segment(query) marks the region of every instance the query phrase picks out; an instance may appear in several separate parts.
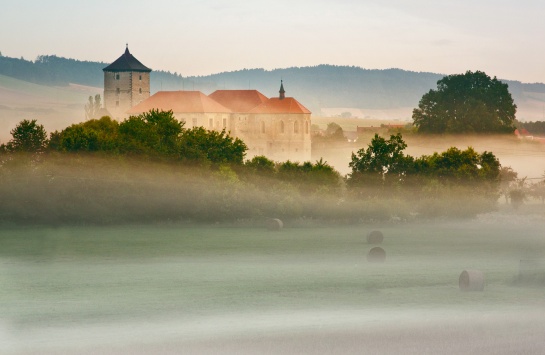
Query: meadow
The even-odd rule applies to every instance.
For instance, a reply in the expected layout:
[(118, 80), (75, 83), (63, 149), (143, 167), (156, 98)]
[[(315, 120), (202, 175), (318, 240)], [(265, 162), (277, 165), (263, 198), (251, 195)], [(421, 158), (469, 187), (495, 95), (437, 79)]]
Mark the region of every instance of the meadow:
[[(520, 259), (545, 259), (544, 214), (513, 213), (501, 210), (472, 220), (374, 224), (294, 226), (289, 224), (278, 233), (260, 227), (231, 224), (166, 224), (152, 225), (45, 227), (1, 227), (0, 236), (0, 352), (9, 354), (106, 353), (331, 353), (521, 353), (543, 353), (542, 337), (545, 324), (545, 290), (542, 284), (522, 284), (517, 281)], [(461, 292), (458, 286), (458, 276), (466, 269), (482, 270), (487, 281), (483, 292)], [(365, 257), (371, 247), (366, 241), (366, 234), (375, 228), (384, 232), (385, 263), (369, 263)]]

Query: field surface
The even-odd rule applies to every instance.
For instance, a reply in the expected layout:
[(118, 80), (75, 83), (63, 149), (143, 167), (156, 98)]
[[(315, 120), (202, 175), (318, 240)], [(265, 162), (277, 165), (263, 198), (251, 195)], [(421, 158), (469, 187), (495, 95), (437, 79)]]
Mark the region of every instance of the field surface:
[[(259, 228), (183, 225), (100, 227), (24, 228), (0, 228), (0, 354), (115, 354), (119, 353), (274, 354), (332, 354), (421, 353), (536, 354), (545, 353), (545, 287), (541, 284), (517, 282), (520, 260), (542, 260), (545, 256), (545, 222), (543, 217), (489, 215), (470, 222), (466, 221), (369, 226), (286, 228), (278, 233)], [(462, 270), (482, 270), (486, 279), (484, 292), (460, 292), (457, 279)], [(386, 237), (381, 246), (387, 253), (384, 263), (369, 263), (365, 257), (372, 246), (366, 243), (366, 233), (379, 228)]]

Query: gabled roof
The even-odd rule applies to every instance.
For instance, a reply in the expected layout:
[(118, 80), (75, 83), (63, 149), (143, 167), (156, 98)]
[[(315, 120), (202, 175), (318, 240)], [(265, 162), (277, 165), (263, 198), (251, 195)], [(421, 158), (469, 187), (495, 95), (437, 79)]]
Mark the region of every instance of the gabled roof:
[(287, 97), (282, 99), (276, 98), (271, 98), (266, 102), (256, 107), (250, 111), (250, 113), (263, 114), (310, 114), (311, 112), (305, 107), (301, 104), (295, 99), (291, 97)]
[(128, 71), (139, 72), (151, 72), (151, 70), (145, 66), (132, 55), (129, 51), (127, 47), (123, 55), (121, 56), (110, 65), (103, 69), (103, 71), (116, 72), (124, 72)]
[(138, 114), (149, 111), (152, 109), (165, 110), (163, 111), (171, 110), (175, 113), (231, 113), (230, 109), (215, 101), (199, 91), (162, 91), (155, 94), (127, 111), (128, 114)]
[(265, 103), (268, 99), (268, 98), (256, 90), (218, 90), (209, 95), (209, 97), (235, 112), (242, 113), (247, 113), (254, 108), (261, 104)]

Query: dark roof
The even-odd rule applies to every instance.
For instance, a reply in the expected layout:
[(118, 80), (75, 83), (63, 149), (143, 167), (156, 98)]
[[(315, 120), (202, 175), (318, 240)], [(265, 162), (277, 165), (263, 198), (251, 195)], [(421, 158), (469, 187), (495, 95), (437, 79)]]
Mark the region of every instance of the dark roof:
[(124, 72), (128, 71), (139, 72), (151, 72), (151, 70), (145, 66), (132, 55), (129, 51), (127, 46), (126, 50), (125, 50), (124, 54), (111, 64), (102, 70), (104, 71), (117, 72)]

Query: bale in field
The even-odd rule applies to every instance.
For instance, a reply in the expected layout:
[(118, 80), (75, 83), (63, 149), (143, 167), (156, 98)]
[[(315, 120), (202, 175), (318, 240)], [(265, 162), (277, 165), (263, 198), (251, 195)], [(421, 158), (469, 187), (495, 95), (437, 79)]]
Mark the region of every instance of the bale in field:
[(521, 259), (519, 266), (519, 274), (516, 280), (518, 284), (526, 284), (540, 286), (538, 285), (545, 286), (545, 260), (541, 259)]
[(460, 274), (459, 281), (459, 286), (460, 290), (465, 291), (484, 291), (484, 275), (482, 271), (476, 270), (465, 270)]
[(283, 229), (283, 223), (280, 219), (274, 218), (268, 218), (266, 222), (267, 229), (271, 231), (279, 231)]
[(367, 243), (370, 244), (381, 244), (383, 241), (384, 237), (382, 232), (377, 230), (376, 230), (369, 232), (367, 236)]
[(368, 252), (367, 257), (368, 262), (384, 262), (386, 257), (386, 255), (385, 250), (380, 247), (374, 247)]

